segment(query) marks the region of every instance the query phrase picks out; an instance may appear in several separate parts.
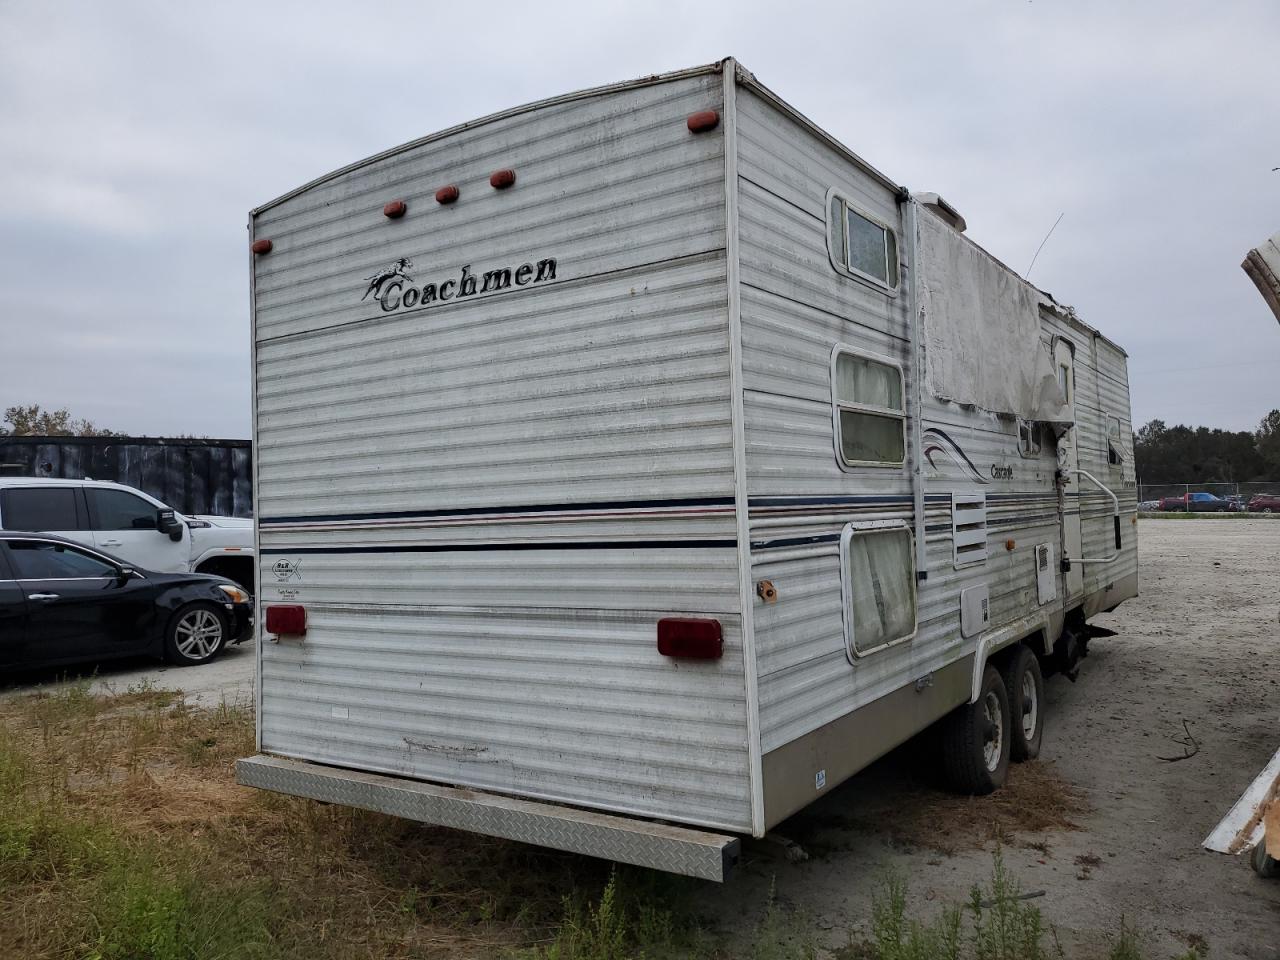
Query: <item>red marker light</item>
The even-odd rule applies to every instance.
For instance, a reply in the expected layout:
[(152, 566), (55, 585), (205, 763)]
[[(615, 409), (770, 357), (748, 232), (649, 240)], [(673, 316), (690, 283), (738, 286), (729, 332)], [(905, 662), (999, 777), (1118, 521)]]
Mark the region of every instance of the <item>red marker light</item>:
[(719, 116), (716, 110), (705, 110), (689, 115), (687, 122), (688, 129), (694, 133), (701, 133), (715, 129), (719, 123)]
[(453, 185), (447, 185), (437, 190), (435, 194), (435, 198), (438, 203), (442, 205), (450, 204), (456, 201), (459, 196), (459, 190), (457, 186)]
[(657, 644), (660, 654), (674, 658), (693, 659), (721, 659), (723, 652), (723, 638), (721, 625), (718, 620), (706, 618), (665, 618), (658, 621), (658, 637)]
[(257, 255), (264, 255), (269, 253), (273, 250), (273, 245), (271, 239), (260, 239), (255, 241), (251, 245), (251, 251)]
[(304, 636), (306, 632), (306, 617), (305, 608), (300, 605), (273, 605), (266, 608), (265, 626), (267, 633), (281, 635)]
[(499, 190), (508, 188), (515, 183), (516, 175), (514, 169), (499, 169), (492, 173), (489, 181), (492, 187)]
[(407, 211), (407, 206), (405, 201), (397, 199), (385, 204), (383, 210), (384, 216), (390, 219), (397, 219), (403, 217)]

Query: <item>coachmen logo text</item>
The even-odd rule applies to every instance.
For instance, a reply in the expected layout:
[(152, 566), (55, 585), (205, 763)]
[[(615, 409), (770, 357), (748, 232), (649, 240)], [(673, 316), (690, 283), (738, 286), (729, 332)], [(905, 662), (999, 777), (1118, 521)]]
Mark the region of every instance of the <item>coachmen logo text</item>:
[(557, 259), (548, 258), (514, 267), (499, 268), (479, 273), (473, 273), (469, 264), (462, 267), (460, 276), (418, 287), (409, 272), (415, 267), (409, 258), (402, 258), (364, 279), (368, 284), (361, 301), (371, 296), (378, 301), (384, 312), (392, 312), (401, 308), (410, 308), (483, 294), (500, 292), (509, 289), (556, 279)]

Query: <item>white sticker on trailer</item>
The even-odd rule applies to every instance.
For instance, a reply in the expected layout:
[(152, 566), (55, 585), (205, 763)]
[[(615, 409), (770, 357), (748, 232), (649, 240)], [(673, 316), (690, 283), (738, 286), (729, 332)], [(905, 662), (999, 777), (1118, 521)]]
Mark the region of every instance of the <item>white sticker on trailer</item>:
[(815, 775), (815, 789), (820, 790), (824, 788), (826, 784), (826, 771), (824, 769), (818, 771)]

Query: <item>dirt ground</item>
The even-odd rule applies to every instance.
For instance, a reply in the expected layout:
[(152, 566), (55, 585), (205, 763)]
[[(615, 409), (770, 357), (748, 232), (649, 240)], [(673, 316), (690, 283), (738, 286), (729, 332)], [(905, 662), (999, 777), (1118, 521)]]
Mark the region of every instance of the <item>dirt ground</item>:
[[(972, 884), (990, 878), (994, 834), (1002, 835), (1003, 858), (1025, 891), (1045, 891), (1036, 901), (1070, 957), (1101, 956), (1123, 917), (1146, 932), (1149, 957), (1172, 957), (1204, 944), (1211, 958), (1280, 958), (1280, 882), (1259, 880), (1244, 860), (1203, 851), (1199, 844), (1280, 746), (1280, 632), (1277, 627), (1280, 524), (1259, 520), (1150, 521), (1139, 523), (1140, 597), (1096, 621), (1118, 632), (1117, 638), (1093, 640), (1077, 684), (1056, 676), (1047, 683), (1048, 720), (1039, 769), (1014, 766), (1009, 787), (1027, 810), (1044, 810), (1047, 821), (1072, 822), (1079, 829), (1018, 830), (1018, 820), (993, 799), (952, 800), (923, 785), (910, 747), (884, 760), (778, 829), (808, 847), (813, 859), (798, 865), (758, 855), (746, 868), (746, 878), (722, 889), (724, 914), (774, 881), (780, 901), (812, 916), (830, 949), (847, 944), (850, 930), (867, 932), (871, 899), (889, 870), (907, 877), (915, 914), (929, 918), (946, 902), (965, 901)], [(1158, 758), (1183, 755), (1184, 723), (1200, 748), (1192, 758), (1171, 763)]]

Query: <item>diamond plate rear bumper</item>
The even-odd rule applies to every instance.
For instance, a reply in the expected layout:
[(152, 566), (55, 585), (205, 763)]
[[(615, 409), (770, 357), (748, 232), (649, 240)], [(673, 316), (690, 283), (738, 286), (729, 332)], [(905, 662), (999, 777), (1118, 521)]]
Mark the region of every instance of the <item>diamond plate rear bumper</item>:
[(244, 785), (315, 800), (361, 808), (410, 819), (646, 867), (723, 883), (738, 860), (740, 843), (736, 837), (452, 787), (276, 757), (261, 755), (237, 761), (235, 778)]

